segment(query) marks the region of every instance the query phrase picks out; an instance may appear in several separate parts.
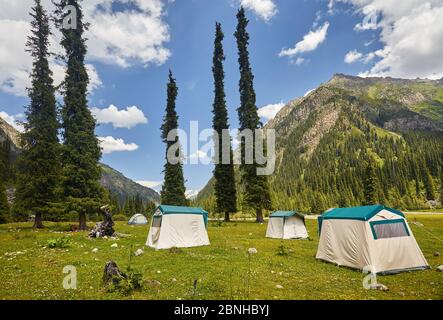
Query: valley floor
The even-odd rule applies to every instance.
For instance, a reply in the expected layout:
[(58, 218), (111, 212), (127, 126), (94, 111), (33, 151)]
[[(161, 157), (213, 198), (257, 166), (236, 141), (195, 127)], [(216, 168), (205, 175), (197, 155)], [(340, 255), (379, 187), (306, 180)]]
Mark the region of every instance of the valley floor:
[[(192, 249), (157, 251), (144, 247), (148, 231), (148, 226), (134, 227), (118, 221), (116, 228), (117, 232), (131, 234), (129, 238), (117, 240), (110, 239), (90, 240), (85, 233), (69, 233), (69, 223), (46, 223), (46, 230), (33, 231), (31, 223), (0, 225), (0, 299), (222, 299), (443, 299), (443, 273), (436, 271), (436, 267), (443, 264), (443, 256), (435, 257), (434, 252), (443, 253), (443, 215), (407, 215), (411, 227), (424, 254), (433, 269), (390, 276), (379, 276), (378, 281), (390, 289), (386, 292), (365, 290), (362, 285), (364, 275), (360, 272), (315, 260), (318, 241), (316, 220), (307, 220), (307, 226), (312, 240), (288, 241), (265, 239), (266, 224), (260, 225), (250, 222), (240, 222), (225, 224), (210, 221), (209, 232), (211, 246)], [(144, 249), (144, 254), (132, 258), (132, 267), (142, 272), (145, 285), (143, 289), (128, 296), (106, 292), (101, 283), (104, 266), (109, 259), (115, 260), (121, 269), (126, 269), (130, 253), (140, 248)], [(62, 270), (68, 264), (77, 268), (77, 290), (65, 290), (62, 285), (65, 275)], [(44, 248), (48, 241), (62, 237), (71, 238), (70, 247), (63, 249), (52, 249)], [(247, 252), (252, 247), (259, 251), (249, 259)], [(277, 255), (282, 250), (290, 253), (286, 255)], [(193, 287), (194, 280), (198, 280), (197, 287)], [(115, 243), (119, 244), (117, 248), (110, 247)], [(92, 253), (93, 248), (98, 248), (98, 252)]]

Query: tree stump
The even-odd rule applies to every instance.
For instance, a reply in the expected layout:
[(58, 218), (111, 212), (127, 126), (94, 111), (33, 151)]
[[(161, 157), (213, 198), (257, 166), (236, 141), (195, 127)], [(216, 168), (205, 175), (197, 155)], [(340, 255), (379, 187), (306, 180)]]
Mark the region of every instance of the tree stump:
[(113, 284), (117, 284), (123, 279), (127, 279), (127, 275), (121, 272), (118, 267), (117, 264), (113, 261), (108, 261), (105, 265), (103, 277), (103, 284), (106, 285), (110, 284), (112, 282)]
[(114, 223), (112, 219), (112, 214), (110, 211), (109, 206), (105, 206), (101, 207), (102, 212), (103, 210), (104, 221), (96, 224), (96, 225), (93, 229), (89, 234), (89, 237), (94, 238), (100, 238), (106, 236), (111, 237), (115, 234), (115, 230), (113, 229)]

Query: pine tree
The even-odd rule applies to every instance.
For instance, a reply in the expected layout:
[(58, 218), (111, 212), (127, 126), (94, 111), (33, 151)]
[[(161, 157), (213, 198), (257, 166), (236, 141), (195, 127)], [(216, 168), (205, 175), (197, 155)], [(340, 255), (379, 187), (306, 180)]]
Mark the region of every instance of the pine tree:
[(364, 194), (365, 204), (368, 205), (372, 205), (377, 203), (377, 186), (378, 186), (376, 173), (375, 172), (374, 164), (373, 163), (370, 159), (366, 168), (365, 176), (364, 181)]
[(114, 212), (115, 216), (117, 214), (121, 214), (122, 212), (121, 206), (119, 200), (118, 195), (114, 193), (110, 193), (109, 195), (111, 211)]
[(2, 181), (6, 182), (9, 178), (10, 157), (10, 143), (9, 139), (4, 140), (6, 141), (0, 142), (0, 181)]
[(17, 205), (28, 212), (35, 214), (34, 228), (43, 228), (42, 218), (44, 213), (50, 211), (50, 207), (57, 199), (57, 188), (60, 178), (58, 128), (55, 92), (52, 76), (48, 60), (49, 54), (49, 37), (51, 33), (47, 14), (41, 4), (41, 0), (35, 0), (35, 4), (30, 14), (32, 18), (31, 25), (31, 33), (26, 44), (27, 50), (33, 58), (33, 66), (31, 76), (31, 87), (29, 91), (30, 103), (26, 111), (25, 133), (21, 137), (23, 151), (19, 160), (18, 169), (19, 169), (16, 196)]
[[(248, 48), (249, 40), (249, 35), (247, 31), (247, 26), (249, 22), (246, 17), (244, 8), (241, 7), (237, 15), (238, 23), (235, 35), (237, 42), (239, 57), (240, 80), (239, 85), (241, 103), (238, 112), (240, 124), (240, 130), (248, 129), (254, 131), (260, 128), (260, 121), (257, 110), (256, 103), (256, 96), (253, 84), (254, 79), (250, 65)], [(261, 176), (257, 175), (257, 170), (260, 166), (254, 160), (253, 164), (245, 164), (245, 142), (243, 138), (241, 142), (242, 163), (240, 167), (241, 173), (241, 179), (245, 193), (243, 200), (245, 206), (254, 209), (256, 213), (257, 222), (263, 222), (263, 209), (271, 209), (271, 200), (269, 184), (266, 176)], [(255, 156), (255, 140), (251, 148)]]
[(138, 194), (137, 193), (134, 199), (135, 207), (135, 213), (142, 213), (144, 210), (144, 206), (143, 201), (140, 195)]
[[(56, 5), (56, 23), (62, 34), (61, 44), (65, 50), (67, 63), (67, 68), (64, 86), (64, 105), (62, 110), (63, 128), (63, 172), (64, 176), (63, 183), (64, 194), (71, 209), (77, 211), (79, 215), (79, 230), (86, 230), (86, 216), (95, 212), (103, 195), (103, 191), (99, 184), (101, 173), (99, 162), (101, 155), (101, 150), (95, 132), (96, 122), (88, 108), (87, 91), (89, 79), (85, 65), (85, 57), (87, 50), (84, 35), (87, 25), (83, 23), (83, 12), (78, 0), (61, 0)], [(76, 13), (76, 28), (64, 28), (63, 22), (69, 13), (63, 9), (68, 5), (72, 6)]]
[(154, 202), (150, 201), (148, 201), (145, 207), (145, 214), (149, 216), (153, 214), (156, 208), (156, 204)]
[(185, 195), (185, 183), (183, 175), (183, 169), (181, 159), (176, 163), (170, 163), (168, 156), (168, 151), (172, 148), (178, 147), (175, 152), (176, 158), (181, 156), (179, 137), (177, 135), (174, 141), (168, 141), (168, 134), (173, 130), (178, 130), (178, 116), (176, 112), (176, 98), (178, 94), (178, 90), (175, 79), (174, 79), (171, 70), (169, 73), (169, 81), (167, 87), (167, 99), (166, 114), (164, 118), (164, 121), (161, 127), (162, 133), (162, 138), (167, 147), (166, 150), (166, 162), (164, 168), (164, 182), (161, 193), (161, 200), (162, 204), (169, 205), (184, 206), (189, 205)]
[[(217, 159), (214, 171), (216, 204), (218, 212), (225, 214), (225, 221), (230, 221), (230, 213), (235, 213), (237, 210), (237, 198), (234, 169), (232, 148), (230, 136), (229, 140), (223, 139), (223, 130), (228, 130), (229, 128), (224, 86), (224, 81), (225, 75), (223, 67), (223, 63), (225, 59), (222, 42), (224, 37), (220, 23), (216, 23), (216, 30), (214, 46), (213, 67), (213, 71), (215, 90), (214, 89), (215, 96), (213, 106), (213, 129), (218, 135), (214, 137), (214, 142), (216, 150)], [(229, 150), (230, 163), (226, 164), (223, 163), (223, 150)]]
[(443, 165), (440, 169), (440, 204), (442, 208), (443, 206)]
[(435, 191), (433, 179), (427, 167), (424, 167), (423, 172), (423, 179), (426, 192), (426, 199), (429, 200), (436, 200)]

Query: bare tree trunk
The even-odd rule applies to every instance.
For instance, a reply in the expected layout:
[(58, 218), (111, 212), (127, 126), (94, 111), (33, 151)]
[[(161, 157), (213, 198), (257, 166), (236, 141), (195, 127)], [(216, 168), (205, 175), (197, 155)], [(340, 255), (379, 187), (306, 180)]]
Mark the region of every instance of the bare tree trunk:
[(256, 211), (256, 223), (262, 223), (264, 222), (263, 213), (261, 208), (257, 208)]
[(230, 222), (230, 213), (229, 212), (225, 212), (225, 216), (224, 221), (226, 222)]
[(44, 226), (42, 220), (42, 215), (41, 213), (37, 213), (36, 212), (35, 217), (33, 228), (40, 229), (44, 228)]
[(86, 214), (84, 213), (79, 213), (79, 229), (77, 230), (82, 231), (86, 231), (87, 229), (86, 218)]

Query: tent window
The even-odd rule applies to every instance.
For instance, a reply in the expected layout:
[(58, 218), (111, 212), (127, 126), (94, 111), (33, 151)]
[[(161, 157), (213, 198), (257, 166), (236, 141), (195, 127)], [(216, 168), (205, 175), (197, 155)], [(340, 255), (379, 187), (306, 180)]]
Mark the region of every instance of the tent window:
[(152, 227), (155, 228), (160, 228), (161, 226), (162, 221), (162, 217), (160, 216), (154, 216), (153, 218)]
[(406, 237), (410, 236), (408, 229), (404, 220), (393, 220), (389, 221), (383, 221), (371, 222), (371, 226), (374, 238), (375, 239), (381, 239), (401, 237)]

